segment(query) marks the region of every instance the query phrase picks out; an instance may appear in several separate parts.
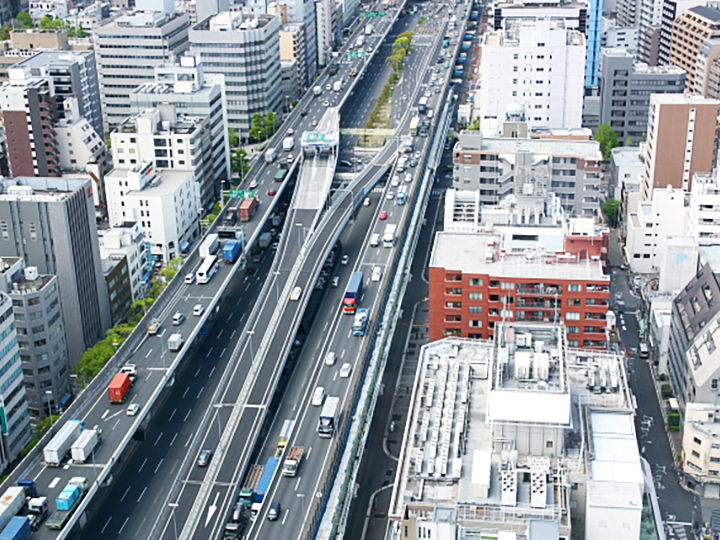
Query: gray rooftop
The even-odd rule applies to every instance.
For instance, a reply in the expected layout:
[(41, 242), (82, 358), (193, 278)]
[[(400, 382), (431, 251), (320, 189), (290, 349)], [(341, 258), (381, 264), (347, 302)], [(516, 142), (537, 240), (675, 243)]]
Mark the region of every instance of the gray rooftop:
[(32, 68), (41, 67), (51, 64), (56, 65), (64, 65), (71, 66), (81, 59), (92, 59), (94, 53), (90, 50), (86, 51), (69, 51), (43, 50), (17, 64), (18, 67), (28, 67)]
[(705, 6), (700, 5), (689, 9), (691, 11), (702, 17), (706, 18), (714, 22), (720, 21), (720, 10), (713, 8)]

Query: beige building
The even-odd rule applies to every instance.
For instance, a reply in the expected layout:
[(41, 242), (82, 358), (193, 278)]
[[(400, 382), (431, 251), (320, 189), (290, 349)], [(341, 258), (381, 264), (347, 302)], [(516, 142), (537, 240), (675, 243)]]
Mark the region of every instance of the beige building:
[(669, 64), (677, 66), (683, 69), (687, 72), (686, 88), (695, 90), (695, 75), (697, 56), (705, 40), (716, 37), (720, 37), (720, 10), (711, 7), (701, 6), (696, 6), (679, 15), (673, 22), (670, 49)]
[(688, 403), (685, 410), (685, 421), (683, 433), (683, 472), (685, 476), (684, 481), (688, 487), (695, 490), (702, 496), (712, 498), (720, 498), (720, 424), (715, 405), (706, 403)]
[(654, 188), (664, 188), (668, 186), (689, 191), (692, 177), (696, 173), (708, 173), (712, 170), (715, 160), (715, 145), (718, 111), (720, 107), (720, 101), (687, 94), (652, 94), (650, 101), (647, 140), (644, 157), (645, 168), (643, 181), (642, 196), (645, 201), (651, 197)]
[(303, 33), (302, 26), (298, 24), (294, 25), (290, 24), (283, 27), (279, 32), (280, 54), (280, 61), (286, 61), (297, 60), (297, 78), (300, 86), (299, 90), (302, 95), (302, 85), (307, 84), (306, 63), (306, 54), (305, 41), (303, 38)]

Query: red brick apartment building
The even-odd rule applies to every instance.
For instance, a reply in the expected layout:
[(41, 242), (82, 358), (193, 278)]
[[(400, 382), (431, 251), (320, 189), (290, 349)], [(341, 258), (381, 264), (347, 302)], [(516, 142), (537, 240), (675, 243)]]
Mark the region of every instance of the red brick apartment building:
[(562, 322), (567, 326), (569, 345), (573, 347), (606, 348), (606, 315), (608, 311), (610, 288), (610, 277), (604, 274), (599, 255), (582, 260), (578, 254), (534, 252), (506, 253), (500, 249), (501, 236), (494, 234), (483, 234), (438, 232), (435, 238), (429, 271), (429, 338), (433, 341), (452, 336), (486, 339), (493, 337), (495, 324), (502, 320), (524, 322)]

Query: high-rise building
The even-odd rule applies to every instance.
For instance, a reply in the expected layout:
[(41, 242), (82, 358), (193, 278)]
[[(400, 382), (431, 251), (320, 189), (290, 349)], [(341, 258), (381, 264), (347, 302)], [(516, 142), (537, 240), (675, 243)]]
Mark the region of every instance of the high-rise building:
[(332, 58), (331, 53), (336, 47), (337, 28), (336, 11), (334, 0), (320, 0), (315, 3), (317, 38), (317, 62), (319, 66), (325, 66), (330, 63)]
[(90, 51), (52, 51), (44, 50), (17, 64), (17, 68), (29, 68), (33, 78), (42, 77), (52, 81), (59, 119), (64, 119), (64, 109), (61, 102), (72, 97), (77, 100), (78, 110), (82, 117), (88, 121), (99, 135), (103, 135), (102, 113), (94, 53)]
[(602, 35), (602, 26), (603, 0), (589, 0), (589, 13), (587, 30), (586, 35), (586, 46), (587, 50), (585, 68), (585, 85), (588, 87), (597, 87), (600, 62)]
[(70, 392), (70, 369), (61, 304), (61, 298), (57, 276), (39, 274), (37, 267), (27, 267), (23, 257), (1, 257), (0, 290), (11, 298), (27, 400), (28, 411), (35, 423), (49, 415), (51, 408), (55, 409)]
[(654, 188), (664, 188), (668, 186), (687, 191), (691, 190), (691, 180), (696, 173), (708, 173), (714, 168), (720, 101), (687, 94), (655, 94), (650, 96), (650, 108), (645, 153), (643, 158), (645, 166), (642, 191), (644, 201), (650, 199)]
[(638, 58), (642, 61), (652, 66), (658, 65), (659, 57), (660, 40), (663, 14), (664, 0), (640, 0), (640, 14), (638, 24), (639, 42)]
[(23, 376), (13, 312), (13, 304), (11, 298), (6, 294), (0, 292), (0, 412), (1, 424), (0, 467), (6, 468), (8, 464), (19, 457), (23, 448), (32, 436), (25, 386), (23, 382)]
[(516, 102), (525, 106), (529, 127), (572, 128), (581, 127), (584, 85), (584, 73), (586, 41), (584, 35), (577, 31), (567, 29), (563, 20), (539, 19), (535, 20), (507, 19), (504, 30), (488, 32), (482, 36), (481, 48), (480, 72), (484, 74), (478, 97), (482, 129), (497, 129), (497, 125), (503, 121), (503, 114), (510, 103)]
[(700, 48), (696, 61), (695, 70), (694, 89), (692, 89), (694, 94), (710, 98), (716, 99), (720, 98), (720, 38), (712, 38), (704, 41)]
[(293, 24), (297, 24), (301, 26), (305, 52), (305, 71), (307, 79), (302, 83), (308, 88), (317, 74), (318, 48), (319, 42), (316, 21), (316, 4), (315, 0), (285, 0), (287, 22)]
[[(191, 146), (191, 150), (200, 152), (200, 161), (194, 153), (194, 158), (183, 160), (183, 167), (177, 159), (172, 166), (177, 170), (193, 170), (201, 195), (201, 205), (208, 211), (219, 198), (222, 183), (230, 180), (231, 176), (227, 110), (224, 79), (224, 75), (218, 73), (204, 74), (202, 66), (193, 56), (181, 56), (178, 64), (163, 64), (155, 68), (155, 82), (141, 85), (130, 93), (131, 111), (134, 116), (150, 109), (159, 109), (162, 122), (167, 122), (171, 125), (194, 124), (207, 120), (207, 134), (202, 127), (200, 136), (207, 144)], [(155, 143), (154, 139), (143, 142), (138, 148), (140, 155), (138, 159), (154, 160), (158, 154), (149, 154)], [(127, 163), (125, 169), (133, 164)]]
[(93, 190), (90, 179), (24, 177), (0, 180), (0, 256), (23, 257), (28, 265), (37, 267), (39, 274), (57, 275), (61, 294), (60, 298), (71, 366), (76, 364), (85, 350), (102, 339), (110, 325), (108, 302), (100, 261), (98, 239), (93, 201)]
[(190, 30), (191, 52), (200, 58), (205, 73), (219, 73), (225, 75), (228, 127), (237, 130), (239, 137), (248, 139), (251, 119), (254, 114), (266, 115), (270, 110), (280, 115), (283, 104), (283, 92), (279, 48), (279, 17), (262, 15), (245, 18), (241, 12), (223, 12), (200, 22)]
[(646, 64), (635, 61), (634, 56), (623, 49), (603, 49), (602, 66), (600, 81), (600, 95), (601, 103), (600, 124), (609, 124), (617, 135), (620, 141), (630, 140), (634, 146), (639, 144), (647, 134), (648, 114), (651, 94), (682, 94), (685, 88), (686, 73), (680, 68), (673, 66), (662, 66), (650, 67)]
[(618, 0), (616, 8), (616, 19), (618, 27), (631, 27), (629, 28), (637, 27), (639, 21), (640, 7), (640, 0)]
[(668, 63), (683, 68), (687, 73), (686, 87), (691, 91), (695, 91), (695, 76), (696, 60), (701, 47), (707, 39), (720, 37), (720, 10), (714, 7), (696, 6), (677, 17), (673, 24)]
[(299, 90), (302, 95), (302, 90), (308, 86), (307, 65), (306, 57), (307, 53), (305, 45), (304, 34), (301, 25), (295, 24), (287, 24), (280, 29), (279, 36), (279, 52), (281, 61), (294, 61), (297, 71), (297, 79), (299, 82)]
[(230, 8), (230, 0), (175, 0), (175, 11), (179, 13), (184, 13), (188, 15), (190, 25), (193, 26), (208, 17), (223, 11), (228, 11)]
[(103, 109), (103, 121), (106, 131), (110, 131), (131, 114), (129, 95), (135, 87), (154, 80), (153, 68), (160, 64), (171, 62), (188, 48), (188, 32), (189, 24), (187, 15), (172, 13), (167, 15), (160, 11), (138, 11), (120, 17), (94, 30), (93, 35), (100, 91)]
[(132, 300), (144, 297), (150, 285), (152, 266), (150, 262), (150, 258), (146, 252), (146, 244), (145, 237), (138, 222), (129, 221), (99, 232), (101, 258), (109, 257), (115, 260), (126, 259), (129, 276)]
[(680, 15), (685, 13), (689, 9), (698, 6), (700, 0), (663, 0), (661, 29), (659, 43), (658, 63), (661, 65), (667, 65), (670, 61), (670, 53), (673, 29), (676, 18)]

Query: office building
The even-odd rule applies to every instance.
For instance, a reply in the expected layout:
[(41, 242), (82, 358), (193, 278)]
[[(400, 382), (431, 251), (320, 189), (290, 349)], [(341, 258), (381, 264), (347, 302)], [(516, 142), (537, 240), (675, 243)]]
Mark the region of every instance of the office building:
[(300, 26), (305, 52), (305, 68), (306, 78), (303, 82), (304, 86), (309, 88), (317, 73), (317, 69), (319, 41), (316, 19), (316, 13), (317, 5), (315, 0), (286, 0), (285, 3), (287, 23)]
[(638, 34), (639, 38), (638, 59), (639, 60), (651, 66), (658, 66), (664, 0), (639, 0), (640, 11), (638, 21)]
[(635, 61), (632, 54), (622, 49), (602, 49), (602, 66), (600, 78), (600, 99), (601, 105), (600, 124), (608, 124), (616, 133), (619, 141), (624, 142), (629, 139), (633, 145), (639, 144), (646, 136), (651, 94), (683, 94), (685, 87), (686, 72), (674, 66), (666, 66), (650, 67), (646, 64)]
[(622, 357), (598, 351), (573, 349), (562, 325), (504, 323), (491, 342), (447, 338), (424, 346), (420, 351), (416, 375), (410, 395), (408, 424), (402, 439), (398, 468), (388, 514), (387, 539), (396, 540), (415, 538), (460, 538), (470, 530), (498, 540), (520, 538), (537, 539), (584, 538), (588, 540), (640, 539), (642, 530), (653, 536), (662, 524), (649, 464), (641, 458), (634, 428), (634, 408)]
[(679, 15), (673, 23), (669, 58), (668, 63), (684, 69), (687, 73), (686, 87), (691, 91), (695, 91), (695, 70), (697, 57), (703, 44), (707, 39), (720, 37), (720, 10), (714, 7), (696, 6)]
[(64, 19), (68, 14), (68, 2), (65, 0), (30, 0), (28, 11), (36, 25), (41, 19), (47, 16), (53, 19)]
[(64, 116), (63, 100), (73, 98), (77, 100), (78, 110), (82, 117), (88, 121), (99, 135), (103, 135), (102, 113), (94, 53), (90, 51), (42, 51), (16, 64), (16, 68), (29, 68), (33, 78), (47, 78), (52, 82), (55, 98), (57, 105), (58, 119), (62, 120)]
[(635, 52), (638, 48), (639, 40), (637, 28), (618, 27), (614, 19), (604, 19), (602, 44), (602, 48), (620, 48)]
[(71, 391), (70, 380), (70, 368), (62, 310), (60, 290), (57, 276), (39, 274), (37, 267), (27, 267), (24, 260), (19, 257), (1, 257), (0, 262), (3, 269), (1, 273), (0, 290), (11, 298), (26, 396), (28, 411), (34, 424), (47, 417), (51, 409), (56, 412)]
[(189, 24), (187, 15), (174, 13), (167, 15), (160, 11), (136, 12), (115, 19), (103, 26), (96, 28), (93, 33), (93, 41), (95, 50), (100, 92), (103, 109), (103, 122), (105, 129), (109, 132), (130, 115), (130, 106), (129, 95), (136, 86), (154, 81), (154, 67), (160, 64), (172, 62), (188, 48), (188, 32)]
[(320, 66), (325, 66), (329, 64), (332, 59), (331, 53), (335, 50), (337, 33), (336, 6), (334, 0), (319, 0), (315, 5), (316, 24), (317, 34), (317, 64)]
[[(666, 65), (670, 63), (670, 54), (673, 32), (673, 28), (676, 20), (680, 15), (684, 14), (691, 8), (697, 7), (704, 2), (700, 0), (663, 0), (661, 29), (660, 38), (658, 62), (661, 65)], [(708, 35), (702, 40), (708, 37), (713, 37)]]
[[(193, 160), (179, 158), (174, 164), (176, 170), (193, 170), (201, 195), (201, 205), (208, 211), (218, 199), (223, 182), (229, 181), (231, 177), (227, 111), (224, 76), (220, 74), (204, 74), (202, 66), (193, 56), (182, 56), (178, 64), (157, 66), (155, 70), (155, 82), (141, 85), (130, 93), (131, 111), (133, 115), (144, 113), (151, 109), (158, 109), (160, 113), (159, 125), (152, 130), (169, 131), (162, 128), (162, 123), (167, 122), (172, 126), (200, 124), (200, 131), (181, 135), (185, 139), (192, 139), (199, 132), (202, 139), (192, 143), (188, 149), (192, 152), (201, 152), (202, 160), (198, 161), (196, 153)], [(142, 159), (154, 159), (159, 153), (150, 154), (149, 149), (155, 146), (156, 139), (148, 136), (137, 146)], [(122, 130), (129, 129), (126, 123)]]
[(527, 113), (527, 122), (530, 127), (571, 128), (581, 127), (584, 85), (584, 73), (586, 42), (584, 35), (577, 31), (567, 29), (562, 20), (533, 20), (511, 19), (504, 21), (505, 29), (488, 32), (481, 37), (480, 71), (483, 75), (478, 94), (481, 129), (496, 129), (510, 103), (516, 102), (523, 105)]
[(692, 178), (697, 173), (708, 173), (714, 168), (720, 101), (684, 94), (655, 94), (650, 97), (649, 123), (647, 133), (647, 142), (643, 159), (645, 166), (642, 195), (644, 200), (651, 198), (653, 189), (670, 186), (690, 192)]
[(515, 3), (496, 0), (486, 6), (488, 14), (488, 26), (495, 30), (502, 30), (508, 20), (521, 19), (538, 20), (548, 18), (564, 20), (566, 28), (577, 30), (585, 34), (588, 27), (589, 3), (584, 0), (575, 1), (553, 0), (546, 0), (542, 2), (521, 2)]
[(192, 26), (205, 19), (220, 12), (227, 11), (230, 9), (230, 0), (175, 0), (175, 12), (187, 14), (190, 26)]
[(133, 221), (140, 226), (150, 250), (146, 255), (156, 262), (165, 264), (187, 250), (189, 244), (200, 232), (200, 225), (198, 209), (199, 196), (192, 172), (170, 169), (162, 171), (157, 170), (153, 161), (143, 161), (129, 169), (115, 169), (106, 178), (106, 188), (108, 200), (109, 222), (114, 225)]
[(502, 321), (547, 322), (567, 321), (569, 342), (576, 347), (606, 348), (606, 316), (608, 309), (610, 277), (604, 274), (600, 257), (582, 260), (579, 256), (536, 249), (525, 252), (508, 252), (501, 247), (502, 237), (496, 233), (469, 234), (440, 232), (436, 234), (429, 266), (429, 340), (434, 341), (446, 336), (454, 336), (484, 339), (490, 338)]
[(56, 274), (61, 293), (61, 304), (71, 366), (78, 362), (83, 352), (105, 336), (105, 332), (110, 326), (108, 302), (101, 269), (91, 183), (90, 179), (24, 177), (0, 180), (0, 256), (23, 257), (28, 265), (37, 267), (39, 274)]
[(302, 96), (304, 89), (308, 87), (309, 81), (307, 71), (307, 61), (306, 57), (308, 53), (306, 47), (303, 30), (301, 25), (288, 24), (283, 26), (279, 33), (279, 51), (281, 62), (293, 62), (297, 70), (297, 78), (299, 82), (298, 90)]
[(131, 296), (133, 301), (144, 297), (150, 285), (152, 268), (150, 258), (147, 254), (145, 237), (137, 222), (129, 221), (107, 229), (99, 231), (100, 250), (101, 258), (108, 257), (116, 261), (126, 259), (129, 276)]
[(616, 23), (618, 27), (636, 28), (639, 24), (640, 6), (640, 0), (617, 0), (616, 12), (615, 15)]
[(720, 245), (720, 182), (716, 171), (709, 174), (694, 174), (687, 210), (687, 233), (695, 238), (700, 246)]
[(96, 132), (88, 121), (79, 114), (77, 100), (72, 98), (63, 101), (63, 119), (57, 121), (54, 126), (55, 136), (57, 143), (60, 169), (64, 173), (88, 172), (96, 167), (100, 174), (97, 177), (99, 200), (104, 201), (102, 186), (102, 178), (111, 168), (110, 155), (100, 134)]
[(205, 73), (219, 73), (225, 76), (228, 127), (237, 130), (238, 136), (248, 141), (251, 118), (255, 114), (266, 115), (270, 110), (280, 115), (283, 104), (283, 92), (279, 48), (279, 18), (263, 15), (246, 19), (241, 12), (222, 12), (195, 25), (190, 32), (191, 52), (200, 58)]
[(714, 38), (703, 41), (696, 59), (694, 86), (693, 92), (694, 94), (714, 99), (720, 98), (720, 38)]
[(298, 73), (298, 68), (299, 62), (295, 59), (290, 60), (281, 60), (281, 64), (283, 93), (286, 103), (292, 103), (299, 100), (302, 96), (302, 87)]
[(0, 452), (0, 467), (6, 468), (10, 463), (20, 457), (22, 450), (32, 437), (25, 387), (23, 383), (23, 377), (16, 331), (14, 323), (13, 307), (11, 298), (6, 294), (0, 292), (0, 369), (0, 416), (3, 420), (2, 424)]
[[(600, 192), (602, 156), (597, 142), (585, 140), (530, 139), (499, 137), (484, 137), (482, 132), (465, 131), (460, 134), (459, 140), (453, 151), (453, 188), (464, 190), (479, 190), (481, 201), (485, 204), (496, 204), (509, 194), (528, 194), (544, 198), (550, 190), (559, 198), (566, 212), (581, 215), (593, 215), (597, 214)], [(516, 109), (509, 110), (509, 118), (522, 118), (522, 107), (510, 105)]]
[(621, 229), (621, 237), (625, 238), (627, 234), (626, 230), (628, 213), (636, 210), (638, 202), (642, 201), (641, 194), (641, 189), (643, 181), (644, 165), (640, 158), (642, 150), (637, 147), (617, 147), (612, 150), (611, 157), (610, 182), (609, 189), (610, 196), (620, 201), (621, 205), (618, 213), (618, 217)]
[(102, 269), (109, 302), (111, 325), (114, 326), (125, 322), (129, 319), (133, 299), (128, 260), (124, 255), (107, 253), (101, 249), (100, 254)]

